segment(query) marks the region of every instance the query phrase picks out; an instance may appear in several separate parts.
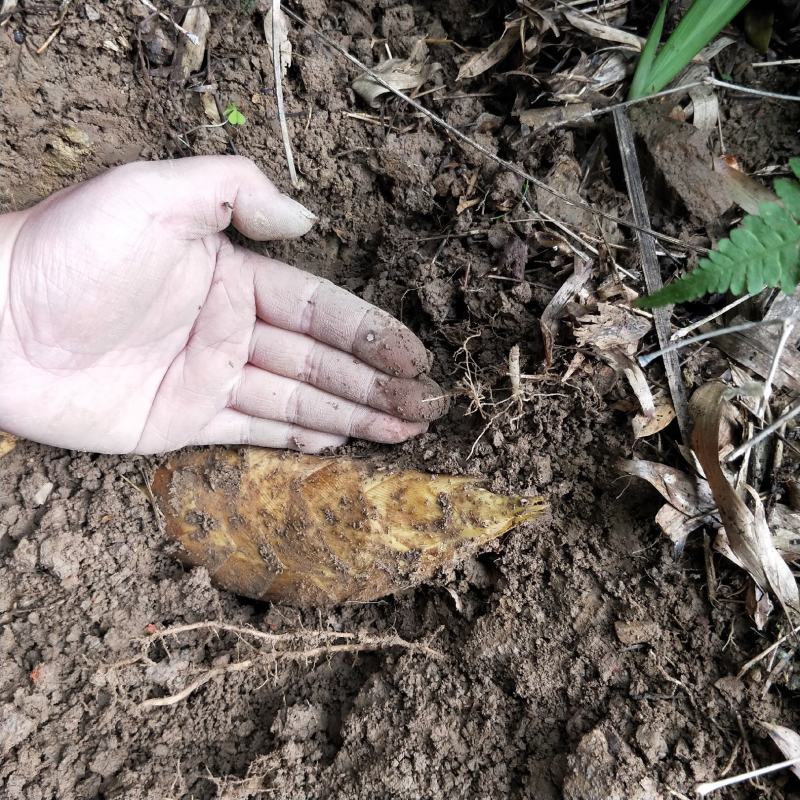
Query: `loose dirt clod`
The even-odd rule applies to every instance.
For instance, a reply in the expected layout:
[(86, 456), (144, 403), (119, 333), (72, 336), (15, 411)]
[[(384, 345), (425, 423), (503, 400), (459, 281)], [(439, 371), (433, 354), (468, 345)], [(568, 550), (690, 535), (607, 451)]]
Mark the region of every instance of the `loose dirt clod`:
[(243, 451), (218, 450), (180, 453), (156, 473), (153, 490), (166, 520), (166, 531), (183, 545), (185, 562), (206, 567), (217, 584), (248, 597), (306, 605), (372, 600), (419, 583), (453, 561), (464, 545), (483, 545), (521, 523), (539, 517), (546, 508), (542, 498), (504, 497), (487, 491), (473, 478), (429, 475), (415, 470), (381, 469), (364, 460), (290, 455), (250, 447)]

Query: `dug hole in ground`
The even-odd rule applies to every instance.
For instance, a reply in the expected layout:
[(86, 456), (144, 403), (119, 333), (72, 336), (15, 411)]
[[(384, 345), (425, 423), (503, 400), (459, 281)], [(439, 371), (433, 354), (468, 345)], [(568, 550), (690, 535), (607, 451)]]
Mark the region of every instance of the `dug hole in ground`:
[[(392, 467), (482, 477), (495, 493), (547, 496), (551, 513), (438, 572), (431, 582), (376, 601), (309, 610), (249, 601), (212, 586), (205, 569), (184, 569), (159, 525), (146, 490), (159, 459), (72, 453), (20, 441), (0, 459), (0, 796), (14, 800), (46, 798), (489, 798), (662, 800), (692, 796), (695, 785), (783, 760), (762, 723), (799, 729), (797, 664), (791, 639), (740, 677), (741, 668), (789, 629), (777, 610), (760, 632), (747, 608), (749, 575), (705, 546), (703, 528), (692, 533), (681, 556), (653, 521), (664, 500), (645, 482), (619, 472), (619, 457), (679, 464), (677, 424), (636, 439), (631, 420), (641, 410), (621, 367), (595, 346), (622, 313), (632, 354), (656, 346), (649, 318), (630, 312), (631, 291), (644, 293), (637, 245), (629, 230), (559, 201), (459, 141), (403, 102), (382, 93), (371, 106), (352, 86), (360, 71), (295, 21), (288, 20), (293, 59), (282, 82), (286, 120), (299, 176), (299, 189), (288, 178), (264, 20), (268, 5), (245, 1), (206, 5), (210, 23), (203, 58), (184, 79), (181, 33), (142, 2), (4, 3), (0, 12), (0, 212), (20, 208), (121, 162), (236, 151), (255, 160), (280, 187), (320, 215), (314, 230), (300, 241), (257, 248), (337, 282), (404, 320), (434, 353), (433, 377), (455, 395), (448, 415), (417, 439), (393, 448), (354, 442), (344, 452)], [(397, 4), (372, 0), (295, 0), (289, 8), (371, 67), (391, 56), (416, 59), (420, 102), (487, 149), (577, 200), (627, 219), (631, 213), (612, 121), (602, 116), (575, 127), (542, 128), (523, 112), (579, 100), (596, 109), (623, 95), (635, 52), (572, 25), (559, 2), (485, 4), (470, 0)], [(798, 153), (799, 104), (721, 91), (713, 129), (698, 137), (685, 96), (631, 114), (639, 137), (652, 226), (684, 242), (706, 248), (742, 215), (698, 168), (722, 152), (734, 154), (745, 173), (766, 175)], [(733, 81), (791, 95), (800, 88), (796, 70), (751, 65), (763, 59), (737, 28), (709, 68)], [(728, 375), (734, 363), (721, 348), (682, 350), (685, 390)], [(725, 798), (798, 798), (798, 780), (787, 771), (725, 789)], [(615, 4), (608, 17), (584, 3), (593, 21), (645, 35), (656, 6)], [(797, 474), (797, 449), (791, 429), (776, 487)], [(646, 378), (661, 406), (669, 399), (663, 368), (656, 362)], [(540, 321), (560, 287), (585, 273), (545, 327)], [(686, 248), (666, 245), (665, 277), (689, 264)], [(785, 56), (798, 41), (782, 30), (772, 44)], [(181, 22), (186, 7), (162, 1), (159, 10)], [(231, 105), (246, 123), (221, 125)], [(684, 309), (675, 328), (703, 316)], [(609, 66), (609, 84), (596, 76), (600, 62)], [(515, 38), (496, 47), (509, 24)]]

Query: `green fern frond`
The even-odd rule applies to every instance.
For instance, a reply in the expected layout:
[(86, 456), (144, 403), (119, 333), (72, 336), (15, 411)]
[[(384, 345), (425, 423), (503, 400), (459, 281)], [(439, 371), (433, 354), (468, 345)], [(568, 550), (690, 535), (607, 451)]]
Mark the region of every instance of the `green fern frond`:
[[(696, 269), (650, 296), (639, 298), (635, 304), (638, 308), (647, 309), (693, 300), (710, 293), (730, 292), (735, 295), (758, 292), (767, 287), (781, 288), (787, 295), (793, 293), (800, 280), (800, 183), (791, 179), (780, 179), (775, 182), (775, 191), (781, 202), (767, 202), (760, 204), (759, 213), (745, 216), (740, 226), (731, 231), (729, 238), (721, 240), (708, 256), (700, 260)], [(800, 179), (800, 158), (790, 159), (790, 166), (795, 175)]]

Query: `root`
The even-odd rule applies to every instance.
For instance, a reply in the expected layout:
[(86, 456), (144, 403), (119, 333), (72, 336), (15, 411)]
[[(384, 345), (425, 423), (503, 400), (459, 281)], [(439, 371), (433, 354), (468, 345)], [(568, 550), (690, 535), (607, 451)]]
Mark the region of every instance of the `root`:
[(482, 335), (480, 331), (468, 336), (455, 355), (457, 361), (461, 357), (460, 366), (464, 373), (457, 385), (461, 393), (470, 399), (466, 415), (478, 413), (485, 422), (483, 427), (471, 447), (466, 460), (470, 460), (474, 454), (478, 444), (491, 429), (505, 422), (513, 431), (527, 412), (525, 406), (537, 397), (568, 397), (565, 393), (558, 392), (546, 393), (533, 391), (532, 384), (540, 382), (549, 382), (553, 379), (547, 375), (527, 375), (521, 373), (520, 360), (520, 349), (518, 344), (511, 347), (508, 357), (508, 368), (505, 374), (509, 382), (509, 387), (504, 393), (508, 395), (502, 399), (495, 400), (493, 388), (490, 383), (482, 381), (478, 376), (478, 368), (469, 349), (469, 341)]
[(153, 630), (151, 636), (138, 640), (143, 648), (139, 656), (109, 665), (109, 669), (138, 664), (154, 664), (148, 654), (153, 643), (159, 642), (166, 648), (165, 639), (199, 631), (207, 631), (216, 635), (231, 633), (254, 651), (250, 657), (222, 666), (206, 669), (177, 692), (168, 696), (149, 698), (140, 703), (141, 710), (175, 705), (185, 700), (211, 680), (232, 673), (273, 666), (282, 661), (308, 662), (337, 655), (379, 651), (398, 648), (430, 658), (442, 658), (442, 653), (431, 646), (429, 640), (411, 642), (395, 634), (377, 635), (315, 630), (299, 630), (278, 634), (247, 627), (211, 621), (204, 621)]
[(252, 658), (223, 667), (214, 668), (208, 670), (186, 686), (184, 689), (177, 693), (163, 698), (151, 698), (142, 702), (140, 708), (145, 709), (173, 705), (178, 703), (190, 696), (193, 692), (215, 677), (224, 674), (231, 672), (242, 671), (251, 668), (254, 664)]

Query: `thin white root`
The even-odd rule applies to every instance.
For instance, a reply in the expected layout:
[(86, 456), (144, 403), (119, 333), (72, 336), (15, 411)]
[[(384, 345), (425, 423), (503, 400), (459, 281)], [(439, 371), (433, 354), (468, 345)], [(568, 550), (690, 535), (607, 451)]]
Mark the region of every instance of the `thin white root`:
[(282, 60), (281, 47), (278, 32), (279, 20), (281, 12), (280, 0), (272, 0), (272, 54), (277, 110), (291, 183), (295, 188), (299, 187), (295, 166), (287, 122), (284, 108), (282, 82)]
[(296, 640), (306, 638), (315, 640), (336, 639), (356, 639), (356, 634), (345, 632), (310, 630), (301, 630), (278, 634), (268, 632), (245, 626), (239, 626), (209, 621), (174, 626), (167, 628), (155, 630), (151, 637), (147, 637), (147, 641), (157, 637), (175, 636), (184, 633), (200, 630), (210, 630), (216, 632), (224, 632), (233, 633), (243, 637), (248, 636), (268, 641), (274, 643)]
[(188, 684), (184, 689), (177, 693), (166, 697), (156, 698), (151, 698), (142, 702), (139, 707), (144, 709), (167, 706), (176, 704), (187, 698), (195, 691), (218, 675), (245, 670), (253, 666), (254, 662), (252, 658), (226, 666), (210, 669), (201, 675), (195, 680)]
[[(184, 700), (214, 678), (230, 673), (244, 671), (263, 665), (280, 661), (307, 661), (339, 654), (375, 651), (397, 647), (432, 658), (439, 658), (443, 655), (426, 642), (410, 642), (397, 635), (373, 636), (359, 636), (355, 633), (305, 630), (282, 634), (274, 634), (247, 627), (223, 624), (209, 621), (176, 626), (157, 631), (145, 641), (150, 642), (156, 639), (202, 630), (232, 633), (242, 637), (248, 636), (267, 641), (272, 647), (250, 658), (206, 670), (177, 693), (163, 697), (150, 698), (140, 703), (140, 708), (147, 709), (174, 705)], [(345, 643), (335, 644), (326, 641), (322, 644), (294, 649), (274, 649), (275, 645), (281, 642), (297, 641), (304, 639), (321, 640), (342, 639), (351, 640)], [(150, 661), (143, 654), (129, 663)]]
[(724, 779), (717, 781), (698, 784), (695, 788), (695, 792), (702, 798), (714, 791), (768, 774), (790, 767), (800, 764), (800, 756), (792, 759), (781, 762)]

